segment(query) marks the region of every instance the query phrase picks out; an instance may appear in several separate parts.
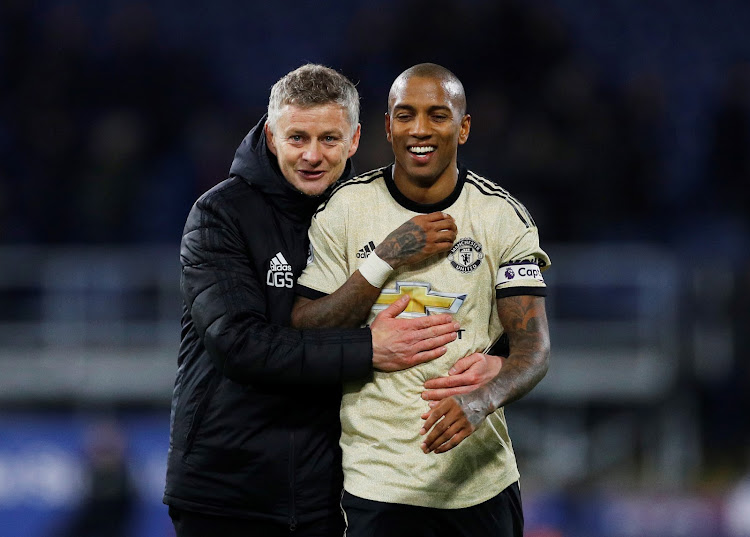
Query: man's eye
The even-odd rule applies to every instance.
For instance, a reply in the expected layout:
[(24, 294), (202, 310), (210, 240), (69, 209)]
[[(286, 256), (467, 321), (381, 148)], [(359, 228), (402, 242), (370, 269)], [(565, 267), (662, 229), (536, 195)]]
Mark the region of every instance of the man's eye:
[(293, 135), (289, 137), (290, 141), (295, 142), (301, 142), (302, 140), (302, 136), (300, 135)]
[(324, 136), (324, 142), (329, 143), (333, 143), (337, 140), (336, 137), (328, 135), (330, 136)]
[(436, 121), (440, 122), (445, 121), (448, 119), (448, 116), (441, 114), (436, 114), (438, 115), (433, 115), (433, 119)]

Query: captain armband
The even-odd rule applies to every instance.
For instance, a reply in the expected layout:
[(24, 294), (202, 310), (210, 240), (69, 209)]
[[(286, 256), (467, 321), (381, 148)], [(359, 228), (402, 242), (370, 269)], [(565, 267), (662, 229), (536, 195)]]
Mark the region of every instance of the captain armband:
[(522, 261), (501, 266), (498, 271), (497, 278), (497, 285), (507, 284), (514, 280), (533, 280), (544, 285), (544, 278), (543, 278), (540, 265), (534, 261)]
[(374, 250), (367, 258), (365, 262), (359, 267), (360, 274), (374, 287), (381, 288), (394, 269), (385, 261), (378, 257)]

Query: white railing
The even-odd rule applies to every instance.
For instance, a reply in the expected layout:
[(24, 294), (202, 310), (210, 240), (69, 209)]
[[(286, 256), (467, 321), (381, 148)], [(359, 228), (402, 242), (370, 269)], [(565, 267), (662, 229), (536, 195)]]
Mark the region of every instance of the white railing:
[(176, 247), (98, 248), (6, 248), (0, 249), (0, 303), (4, 311), (0, 314), (0, 399), (29, 402), (53, 399), (124, 401), (168, 401), (173, 381), (179, 337), (179, 255)]

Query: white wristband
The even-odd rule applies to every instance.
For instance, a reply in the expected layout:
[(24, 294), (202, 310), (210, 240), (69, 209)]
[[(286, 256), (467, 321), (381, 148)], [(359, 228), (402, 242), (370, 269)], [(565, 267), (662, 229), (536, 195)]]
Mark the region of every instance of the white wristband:
[(385, 261), (378, 257), (376, 253), (373, 251), (359, 268), (361, 275), (374, 287), (381, 288), (394, 269)]

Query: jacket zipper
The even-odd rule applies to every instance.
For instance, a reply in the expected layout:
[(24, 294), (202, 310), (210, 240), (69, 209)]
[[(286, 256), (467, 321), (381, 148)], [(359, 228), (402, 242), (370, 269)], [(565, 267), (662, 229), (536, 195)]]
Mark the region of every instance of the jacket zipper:
[(289, 528), (290, 532), (294, 532), (296, 530), (297, 524), (295, 509), (295, 496), (294, 492), (295, 484), (295, 463), (294, 430), (290, 434), (289, 466), (289, 473), (290, 513)]

